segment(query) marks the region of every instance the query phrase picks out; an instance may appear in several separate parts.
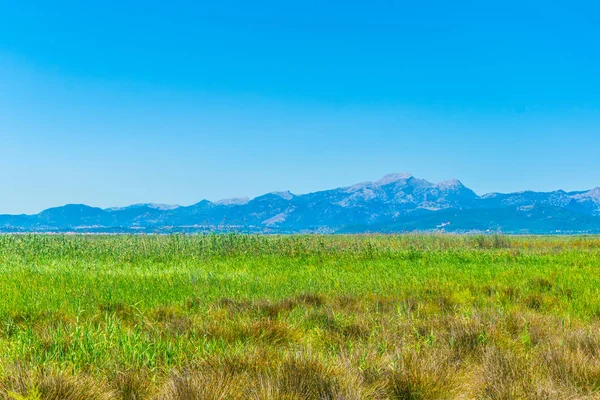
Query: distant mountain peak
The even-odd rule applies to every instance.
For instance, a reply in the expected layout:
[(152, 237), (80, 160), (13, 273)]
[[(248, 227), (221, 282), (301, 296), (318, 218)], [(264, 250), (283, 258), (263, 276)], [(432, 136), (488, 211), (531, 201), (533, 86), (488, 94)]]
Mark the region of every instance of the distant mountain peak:
[(102, 209), (101, 208), (89, 206), (85, 204), (81, 204), (77, 203), (79, 204), (67, 204), (63, 206), (53, 207), (45, 210), (40, 213), (61, 212), (71, 212), (93, 210), (98, 210), (102, 211)]
[(251, 200), (247, 197), (241, 197), (237, 198), (223, 199), (216, 202), (215, 204), (220, 205), (242, 205), (246, 204)]
[(580, 194), (574, 196), (575, 198), (582, 199), (586, 199), (586, 198), (596, 202), (600, 202), (600, 186)]
[(381, 186), (381, 185), (385, 185), (402, 181), (406, 181), (414, 176), (410, 173), (405, 172), (401, 173), (394, 173), (388, 174), (376, 181), (374, 183)]
[(277, 196), (282, 198), (286, 200), (290, 200), (296, 196), (293, 194), (288, 190), (286, 191), (280, 191), (270, 192), (269, 195)]
[(138, 208), (148, 208), (163, 211), (173, 210), (178, 208), (182, 206), (177, 205), (173, 205), (158, 203), (138, 203), (129, 206), (121, 207), (116, 207), (105, 209), (108, 211), (117, 211)]
[(435, 186), (441, 189), (452, 189), (459, 188), (464, 186), (460, 180), (456, 179), (451, 179), (447, 180), (437, 183)]

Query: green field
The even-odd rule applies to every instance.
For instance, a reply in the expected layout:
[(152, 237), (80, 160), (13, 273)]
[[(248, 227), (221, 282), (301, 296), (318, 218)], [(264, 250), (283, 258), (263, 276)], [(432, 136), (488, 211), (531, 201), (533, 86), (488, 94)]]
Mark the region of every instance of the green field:
[(486, 399), (559, 399), (600, 398), (600, 237), (523, 237), (426, 235), (386, 236), (256, 236), (234, 235), (183, 236), (80, 236), (0, 235), (0, 399)]

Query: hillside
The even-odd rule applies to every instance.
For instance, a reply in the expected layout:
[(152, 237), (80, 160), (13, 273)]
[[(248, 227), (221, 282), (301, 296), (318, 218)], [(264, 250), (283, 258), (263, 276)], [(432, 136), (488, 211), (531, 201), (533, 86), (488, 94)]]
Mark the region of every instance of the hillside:
[(304, 232), (343, 233), (378, 232), (384, 233), (441, 230), (452, 232), (486, 231), (510, 233), (600, 233), (600, 188), (576, 192), (538, 192), (528, 191), (508, 194), (492, 193), (480, 196), (456, 179), (435, 183), (405, 173), (387, 175), (378, 181), (361, 183), (346, 187), (300, 195), (288, 191), (268, 193), (253, 199), (244, 198), (223, 200), (216, 202), (204, 200), (190, 206), (173, 206), (158, 204), (138, 204), (127, 207), (103, 209), (82, 205), (69, 205), (48, 209), (36, 215), (0, 215), (0, 232), (75, 232), (106, 233), (229, 232), (295, 233)]

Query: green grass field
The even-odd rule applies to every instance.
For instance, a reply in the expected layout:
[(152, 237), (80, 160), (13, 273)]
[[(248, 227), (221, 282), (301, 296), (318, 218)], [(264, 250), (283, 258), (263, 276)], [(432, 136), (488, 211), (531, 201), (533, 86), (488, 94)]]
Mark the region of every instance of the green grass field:
[(0, 399), (521, 399), (559, 399), (600, 398), (600, 237), (418, 236), (255, 236), (233, 235), (189, 236), (8, 236), (0, 236)]

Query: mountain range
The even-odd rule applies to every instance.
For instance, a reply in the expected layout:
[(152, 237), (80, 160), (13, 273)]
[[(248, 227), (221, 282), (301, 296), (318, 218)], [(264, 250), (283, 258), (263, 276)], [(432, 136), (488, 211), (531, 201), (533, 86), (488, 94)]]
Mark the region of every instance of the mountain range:
[(244, 198), (223, 200), (216, 202), (204, 200), (190, 206), (174, 206), (158, 204), (138, 204), (126, 207), (103, 209), (80, 204), (71, 204), (46, 210), (34, 215), (0, 215), (0, 232), (158, 233), (191, 232), (305, 233), (311, 232), (326, 233), (388, 233), (422, 231), (469, 232), (488, 232), (544, 234), (600, 233), (600, 187), (587, 191), (567, 192), (560, 190), (549, 192), (527, 191), (507, 194), (491, 193), (480, 196), (455, 179), (437, 183), (417, 178), (408, 173), (388, 174), (378, 181), (360, 183), (351, 186), (299, 195), (287, 191), (269, 193), (252, 199)]

